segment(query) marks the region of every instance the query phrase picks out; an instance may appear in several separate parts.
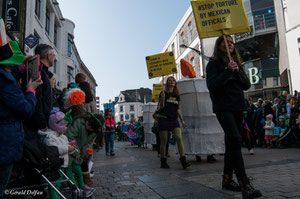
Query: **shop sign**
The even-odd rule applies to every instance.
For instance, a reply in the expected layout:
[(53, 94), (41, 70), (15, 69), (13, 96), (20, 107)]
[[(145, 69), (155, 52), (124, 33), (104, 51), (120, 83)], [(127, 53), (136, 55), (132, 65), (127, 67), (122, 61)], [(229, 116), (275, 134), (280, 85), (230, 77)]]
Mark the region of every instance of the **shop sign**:
[(254, 85), (254, 84), (258, 84), (260, 80), (259, 75), (258, 76), (259, 72), (258, 68), (254, 67), (250, 67), (252, 68), (248, 68), (249, 79), (251, 84)]
[(12, 32), (19, 32), (20, 30), (20, 0), (4, 0), (3, 3), (3, 16), (7, 29)]

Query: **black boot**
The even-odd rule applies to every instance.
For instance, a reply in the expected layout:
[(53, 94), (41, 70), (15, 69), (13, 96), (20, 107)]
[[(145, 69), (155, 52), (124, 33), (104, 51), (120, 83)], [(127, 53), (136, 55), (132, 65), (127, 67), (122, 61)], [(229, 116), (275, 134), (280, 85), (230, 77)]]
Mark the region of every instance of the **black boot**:
[(233, 180), (232, 175), (233, 174), (229, 175), (231, 174), (224, 174), (223, 177), (222, 184), (222, 188), (227, 190), (234, 191), (241, 191), (240, 188), (240, 186)]
[(170, 168), (168, 164), (167, 163), (167, 159), (165, 158), (161, 158), (161, 168)]
[(241, 180), (239, 180), (240, 190), (241, 188), (243, 199), (252, 199), (257, 198), (263, 195), (262, 194), (259, 190), (254, 189), (254, 188), (249, 181), (250, 180), (246, 177), (245, 177)]
[(191, 165), (191, 164), (186, 161), (186, 157), (185, 156), (181, 156), (183, 157), (180, 157), (180, 159), (183, 169), (185, 169)]

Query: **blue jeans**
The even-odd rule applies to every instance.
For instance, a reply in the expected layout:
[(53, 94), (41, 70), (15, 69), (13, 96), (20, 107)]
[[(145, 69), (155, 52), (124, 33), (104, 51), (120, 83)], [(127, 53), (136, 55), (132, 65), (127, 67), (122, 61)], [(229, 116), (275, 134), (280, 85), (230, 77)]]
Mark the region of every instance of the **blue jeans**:
[(13, 169), (13, 164), (8, 164), (10, 165), (1, 165), (0, 168), (0, 199), (4, 198), (3, 197), (4, 192), (9, 181), (11, 173), (12, 167)]
[(105, 135), (105, 145), (106, 153), (110, 153), (108, 152), (113, 153), (114, 151), (114, 134), (113, 132), (109, 133), (106, 132)]

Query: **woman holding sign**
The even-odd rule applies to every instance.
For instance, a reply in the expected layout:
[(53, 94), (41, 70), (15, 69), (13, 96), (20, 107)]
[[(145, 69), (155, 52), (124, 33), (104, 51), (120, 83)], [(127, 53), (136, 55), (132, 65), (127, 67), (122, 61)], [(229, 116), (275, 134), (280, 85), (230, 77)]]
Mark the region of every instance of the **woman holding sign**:
[[(260, 191), (254, 189), (250, 183), (245, 171), (243, 157), (242, 158), (241, 147), (242, 145), (240, 135), (242, 129), (243, 111), (247, 109), (245, 102), (243, 91), (249, 89), (251, 85), (248, 78), (244, 72), (235, 49), (234, 42), (230, 36), (221, 36), (216, 41), (212, 58), (208, 64), (206, 70), (207, 76), (206, 80), (213, 106), (213, 112), (216, 114), (217, 118), (225, 133), (225, 145), (224, 168), (224, 172), (222, 184), (222, 188), (234, 191), (241, 191), (244, 199), (250, 199), (259, 197), (262, 195)], [(233, 179), (233, 171), (238, 179), (239, 186)], [(227, 40), (228, 46), (225, 45)]]
[(179, 94), (177, 87), (175, 78), (171, 76), (167, 78), (166, 88), (160, 94), (159, 98), (158, 113), (157, 118), (158, 116), (158, 127), (160, 135), (161, 144), (160, 145), (161, 168), (169, 168), (166, 157), (166, 148), (168, 137), (168, 133), (170, 130), (173, 134), (176, 140), (180, 156), (180, 160), (183, 167), (185, 169), (191, 165), (186, 161), (186, 157), (184, 155), (184, 147), (183, 145), (181, 131), (178, 120), (178, 115), (185, 129), (186, 125), (183, 119), (179, 106), (180, 99)]

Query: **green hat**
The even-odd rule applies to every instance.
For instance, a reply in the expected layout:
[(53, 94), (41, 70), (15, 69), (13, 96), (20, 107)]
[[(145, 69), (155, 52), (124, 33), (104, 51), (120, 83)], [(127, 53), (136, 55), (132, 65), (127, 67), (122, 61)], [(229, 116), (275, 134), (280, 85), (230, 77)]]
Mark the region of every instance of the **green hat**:
[(25, 58), (25, 54), (24, 56), (21, 51), (17, 42), (18, 41), (9, 41), (10, 44), (14, 53), (13, 56), (12, 56), (8, 59), (1, 61), (0, 60), (0, 65), (22, 65)]

